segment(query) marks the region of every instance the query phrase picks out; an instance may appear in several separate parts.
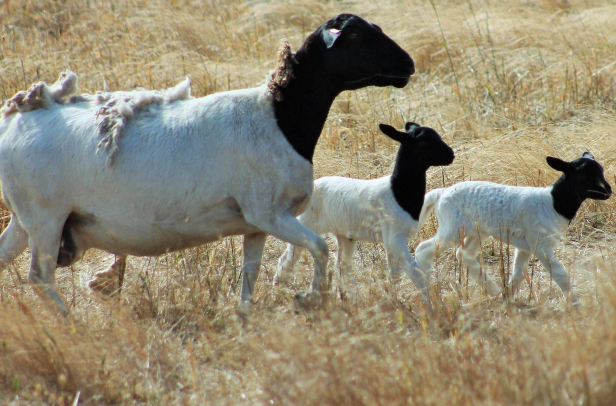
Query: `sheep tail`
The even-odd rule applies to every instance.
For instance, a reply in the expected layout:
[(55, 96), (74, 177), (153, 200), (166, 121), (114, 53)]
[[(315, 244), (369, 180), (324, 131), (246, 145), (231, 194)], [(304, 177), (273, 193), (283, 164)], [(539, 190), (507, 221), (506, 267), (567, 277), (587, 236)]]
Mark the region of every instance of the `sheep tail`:
[(438, 201), (444, 189), (440, 187), (439, 189), (435, 189), (427, 193), (424, 198), (424, 202), (422, 208), (419, 218), (419, 228), (423, 227), (428, 218), (433, 210), (435, 205)]

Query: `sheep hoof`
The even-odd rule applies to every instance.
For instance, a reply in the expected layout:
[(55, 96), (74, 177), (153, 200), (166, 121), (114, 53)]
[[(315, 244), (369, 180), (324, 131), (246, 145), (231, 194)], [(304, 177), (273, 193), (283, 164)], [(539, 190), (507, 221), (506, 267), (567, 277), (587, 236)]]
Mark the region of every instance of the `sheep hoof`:
[(254, 304), (252, 301), (248, 301), (240, 300), (240, 302), (237, 309), (237, 314), (243, 322), (249, 321), (248, 320), (254, 306)]
[(325, 291), (310, 291), (306, 292), (299, 292), (295, 295), (294, 302), (295, 307), (297, 311), (306, 311), (317, 310), (323, 308), (329, 300), (331, 292)]

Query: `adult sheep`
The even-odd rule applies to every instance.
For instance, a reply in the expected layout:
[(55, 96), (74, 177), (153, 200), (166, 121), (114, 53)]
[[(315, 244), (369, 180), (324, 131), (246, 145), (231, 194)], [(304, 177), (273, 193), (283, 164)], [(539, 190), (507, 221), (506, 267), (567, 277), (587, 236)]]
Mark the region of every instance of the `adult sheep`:
[(0, 237), (0, 266), (4, 267), (29, 246), (32, 254), (28, 279), (38, 292), (52, 301), (59, 312), (67, 316), (68, 308), (55, 288), (55, 268), (76, 262), (88, 248), (97, 248), (119, 255), (151, 256), (196, 246), (232, 235), (244, 235), (242, 303), (250, 303), (267, 234), (308, 249), (315, 258), (314, 278), (309, 294), (297, 296), (301, 302), (330, 289), (325, 270), (329, 251), (323, 238), (299, 223), (295, 217), (307, 207), (313, 188), (313, 152), (333, 101), (340, 92), (371, 86), (405, 87), (414, 71), (414, 63), (408, 54), (376, 26), (354, 15), (342, 14), (330, 20), (310, 35), (295, 54), (283, 50), (280, 65), (264, 86), (215, 94), (200, 98), (187, 98), (183, 87), (164, 94), (139, 96), (129, 92), (99, 96), (64, 98), (77, 88), (70, 73), (54, 87), (38, 84), (12, 98), (0, 114), (0, 176), (4, 201), (11, 213), (11, 221)]

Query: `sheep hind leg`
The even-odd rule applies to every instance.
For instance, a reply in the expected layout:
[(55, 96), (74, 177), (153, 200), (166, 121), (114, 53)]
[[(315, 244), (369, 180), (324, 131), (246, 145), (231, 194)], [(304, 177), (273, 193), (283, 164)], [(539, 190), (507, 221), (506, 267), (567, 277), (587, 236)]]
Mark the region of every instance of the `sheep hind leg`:
[(0, 270), (4, 269), (20, 255), (28, 246), (28, 236), (24, 229), (21, 226), (15, 215), (12, 215), (11, 219), (7, 227), (0, 236)]
[(88, 286), (92, 291), (108, 296), (113, 296), (121, 293), (121, 289), (124, 281), (127, 255), (120, 255), (115, 257), (114, 263), (107, 269), (96, 273), (93, 275), (93, 279), (88, 282)]
[(288, 274), (288, 272), (292, 271), (295, 265), (301, 256), (304, 249), (302, 247), (298, 247), (291, 244), (288, 244), (286, 249), (280, 258), (278, 262), (277, 269), (273, 279), (273, 283), (275, 286), (285, 279), (285, 274)]
[(481, 267), (478, 259), (478, 255), (480, 247), (480, 243), (478, 239), (473, 237), (464, 237), (464, 244), (458, 248), (456, 253), (458, 260), (460, 260), (469, 273), (469, 276), (473, 278), (476, 282), (482, 286), (486, 286), (488, 295), (493, 298), (502, 292), (498, 286)]

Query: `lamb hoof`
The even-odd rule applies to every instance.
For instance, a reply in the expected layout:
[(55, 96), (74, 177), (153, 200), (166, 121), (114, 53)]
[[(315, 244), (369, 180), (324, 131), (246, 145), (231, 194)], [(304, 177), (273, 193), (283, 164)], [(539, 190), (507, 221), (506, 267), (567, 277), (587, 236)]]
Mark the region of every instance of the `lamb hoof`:
[(307, 311), (316, 310), (324, 307), (328, 300), (331, 292), (307, 291), (309, 292), (299, 292), (295, 295), (294, 302), (295, 307), (297, 311)]
[(113, 296), (119, 293), (121, 287), (119, 283), (119, 274), (116, 268), (112, 266), (108, 269), (104, 271), (97, 272), (92, 280), (88, 284), (89, 288), (93, 291), (100, 294), (107, 296)]

